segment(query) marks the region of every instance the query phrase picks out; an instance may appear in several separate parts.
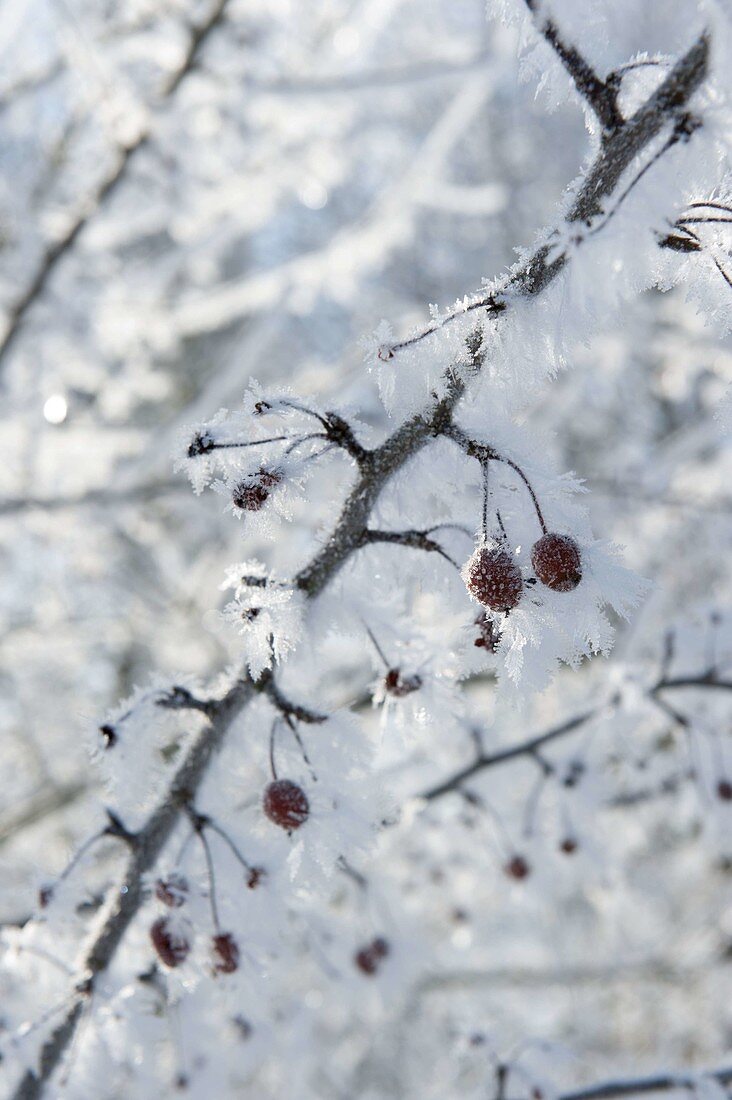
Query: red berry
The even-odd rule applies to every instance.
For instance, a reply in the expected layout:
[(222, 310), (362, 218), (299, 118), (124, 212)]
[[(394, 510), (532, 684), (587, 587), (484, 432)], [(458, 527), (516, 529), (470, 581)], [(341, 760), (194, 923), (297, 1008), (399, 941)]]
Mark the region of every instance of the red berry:
[(264, 869), (265, 868), (257, 867), (250, 868), (247, 880), (247, 886), (251, 889), (257, 888), (266, 873)]
[(236, 508), (248, 511), (259, 511), (267, 501), (269, 494), (267, 489), (255, 482), (242, 481), (236, 485), (232, 493), (232, 501)]
[(721, 779), (717, 785), (717, 794), (719, 798), (724, 801), (732, 801), (732, 781), (725, 779)]
[(464, 567), (463, 575), (468, 591), (478, 602), (495, 611), (508, 612), (519, 603), (523, 589), (523, 581), (520, 569), (517, 563), (505, 549), (495, 546), (478, 548)]
[(542, 536), (532, 547), (532, 563), (538, 579), (544, 584), (555, 591), (566, 592), (573, 590), (580, 583), (582, 576), (581, 556), (579, 546), (570, 536), (553, 533), (549, 533)]
[(155, 886), (155, 896), (169, 908), (178, 908), (185, 903), (189, 889), (187, 880), (181, 875), (174, 872), (165, 879), (158, 879)]
[(481, 648), (485, 648), (491, 653), (495, 653), (500, 641), (501, 634), (493, 621), (487, 617), (486, 613), (482, 613), (475, 620), (475, 626), (478, 627), (479, 635), (474, 642), (475, 647)]
[(262, 469), (259, 472), (239, 482), (234, 488), (232, 494), (232, 501), (236, 508), (248, 511), (259, 511), (264, 505), (268, 499), (271, 489), (282, 481), (282, 475), (279, 471)]
[(300, 827), (307, 819), (309, 815), (309, 803), (305, 792), (295, 783), (286, 779), (272, 781), (266, 788), (263, 799), (263, 807), (265, 815), (274, 823), (289, 831)]
[(504, 871), (508, 876), (520, 881), (526, 878), (530, 873), (530, 866), (524, 857), (520, 855), (514, 855), (504, 867)]
[(216, 973), (232, 973), (238, 969), (239, 959), (239, 949), (235, 939), (231, 933), (219, 933), (213, 937), (214, 969)]
[(378, 971), (380, 962), (389, 954), (390, 950), (388, 942), (382, 937), (376, 937), (371, 943), (360, 949), (354, 954), (354, 962), (357, 968), (363, 973), (369, 976), (373, 975)]
[(422, 681), (421, 677), (417, 675), (402, 677), (399, 669), (393, 667), (387, 673), (384, 679), (384, 686), (387, 692), (395, 697), (403, 697), (417, 690), (421, 687)]
[(185, 960), (190, 950), (190, 943), (181, 933), (173, 930), (167, 917), (162, 917), (155, 921), (150, 930), (150, 937), (156, 952), (163, 963), (170, 968), (175, 968)]
[(362, 948), (355, 954), (354, 959), (355, 964), (365, 975), (372, 975), (376, 973), (378, 966), (378, 961), (373, 954), (368, 948)]
[(578, 847), (578, 842), (573, 837), (569, 836), (563, 839), (560, 844), (560, 850), (565, 854), (570, 855), (575, 853)]

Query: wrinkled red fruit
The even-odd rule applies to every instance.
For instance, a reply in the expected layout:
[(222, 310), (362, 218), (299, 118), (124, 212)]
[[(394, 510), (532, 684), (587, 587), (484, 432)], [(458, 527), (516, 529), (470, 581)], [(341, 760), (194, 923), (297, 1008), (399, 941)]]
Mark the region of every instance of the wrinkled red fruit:
[(354, 956), (354, 962), (357, 968), (363, 973), (370, 976), (374, 975), (377, 971), (382, 960), (387, 957), (390, 951), (389, 943), (382, 937), (376, 937), (370, 944), (358, 950)]
[(232, 933), (219, 933), (213, 937), (214, 969), (216, 973), (232, 973), (238, 969), (239, 959), (239, 949)]
[(487, 617), (484, 612), (475, 619), (475, 625), (478, 629), (479, 635), (474, 642), (475, 647), (481, 648), (485, 648), (491, 653), (495, 653), (500, 641), (501, 634), (493, 621)]
[(572, 837), (565, 837), (560, 844), (560, 850), (565, 854), (570, 855), (575, 853), (578, 847), (577, 841)]
[(186, 901), (189, 889), (187, 880), (181, 874), (173, 873), (166, 878), (158, 879), (155, 885), (155, 897), (170, 908), (177, 908), (183, 905)]
[(732, 782), (723, 778), (717, 785), (717, 794), (720, 799), (724, 801), (732, 801)]
[(582, 576), (581, 556), (579, 546), (570, 536), (553, 533), (548, 533), (538, 540), (532, 548), (532, 562), (537, 578), (545, 585), (555, 591), (566, 592), (573, 590), (580, 583)]
[(281, 482), (283, 476), (277, 471), (270, 471), (264, 469), (238, 483), (234, 488), (232, 494), (232, 503), (239, 509), (249, 511), (259, 511), (265, 504), (269, 496), (271, 489)]
[(520, 855), (515, 855), (504, 867), (505, 872), (508, 876), (520, 881), (526, 878), (530, 873), (530, 867), (525, 858)]
[(150, 937), (154, 948), (158, 956), (165, 965), (171, 968), (175, 968), (185, 960), (190, 950), (190, 943), (181, 933), (173, 930), (167, 917), (162, 917), (155, 921), (150, 930)]
[(497, 546), (492, 548), (482, 547), (477, 549), (466, 565), (464, 571), (464, 577), (467, 588), (471, 595), (483, 605), (495, 611), (507, 612), (518, 605), (523, 591), (523, 580), (519, 566), (507, 551)]
[(414, 692), (420, 688), (422, 683), (421, 677), (417, 675), (402, 677), (399, 669), (393, 668), (388, 671), (384, 679), (384, 686), (386, 691), (391, 695), (395, 697), (403, 697)]
[(305, 792), (295, 783), (286, 779), (272, 781), (266, 788), (263, 799), (263, 807), (265, 815), (274, 823), (287, 831), (299, 828), (307, 819), (309, 815), (309, 803)]

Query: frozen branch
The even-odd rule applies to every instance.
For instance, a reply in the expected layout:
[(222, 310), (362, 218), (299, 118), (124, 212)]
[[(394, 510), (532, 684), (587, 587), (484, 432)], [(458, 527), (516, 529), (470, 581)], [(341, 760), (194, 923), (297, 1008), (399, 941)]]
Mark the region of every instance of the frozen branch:
[(414, 530), (400, 532), (372, 529), (368, 529), (363, 532), (363, 545), (377, 543), (399, 545), (429, 552), (437, 553), (447, 560), (452, 565), (459, 568), (454, 561), (437, 541), (433, 539), (425, 532)]
[[(538, 735), (490, 754), (480, 753), (473, 762), (423, 793), (421, 797), (429, 802), (460, 789), (466, 780), (483, 771), (519, 758), (535, 757), (538, 751), (547, 745), (572, 733), (603, 713), (605, 707), (601, 706), (584, 712)], [(657, 699), (663, 692), (676, 689), (707, 689), (732, 691), (732, 681), (717, 678), (712, 670), (700, 675), (661, 679), (646, 691), (648, 698)]]
[(722, 1085), (732, 1083), (732, 1067), (725, 1067), (716, 1070), (691, 1074), (687, 1072), (675, 1074), (666, 1073), (650, 1076), (609, 1081), (571, 1092), (560, 1094), (556, 1100), (612, 1100), (610, 1098), (631, 1096), (675, 1090), (686, 1090), (694, 1093), (698, 1086), (705, 1078), (713, 1080)]
[[(704, 33), (676, 64), (661, 85), (623, 126), (608, 137), (579, 187), (565, 218), (565, 226), (573, 226), (581, 222), (590, 230), (594, 219), (604, 214), (603, 201), (613, 194), (626, 170), (664, 128), (670, 126), (676, 129), (690, 99), (706, 75), (709, 55), (709, 38)], [(560, 235), (556, 229), (527, 262), (506, 276), (500, 286), (488, 293), (472, 299), (466, 307), (454, 310), (439, 321), (430, 324), (411, 337), (392, 346), (392, 352), (417, 344), (427, 337), (470, 312), (483, 311), (490, 315), (503, 312), (513, 294), (534, 295), (544, 289), (564, 268), (568, 259), (566, 252), (556, 253), (556, 243)], [(581, 229), (576, 236), (579, 244), (582, 234)]]
[[(135, 154), (149, 143), (152, 133), (151, 126), (145, 126), (130, 141), (118, 147), (115, 166), (98, 186), (94, 194), (88, 198), (80, 212), (71, 221), (64, 234), (47, 249), (34, 276), (25, 290), (10, 308), (5, 319), (5, 330), (0, 340), (0, 365), (15, 341), (28, 311), (43, 294), (50, 278), (61, 260), (72, 249), (81, 233), (109, 199), (125, 176), (130, 163)], [(196, 64), (202, 48), (211, 33), (223, 19), (228, 0), (216, 0), (206, 19), (192, 29), (187, 49), (180, 65), (169, 78), (159, 96), (163, 101), (171, 97)]]
[[(130, 840), (130, 854), (123, 880), (108, 896), (98, 925), (84, 951), (79, 977), (64, 1016), (42, 1047), (38, 1071), (27, 1070), (14, 1093), (15, 1100), (29, 1100), (41, 1096), (68, 1048), (97, 975), (107, 969), (144, 898), (143, 883), (178, 824), (180, 816), (193, 802), (211, 759), (221, 745), (232, 722), (259, 691), (265, 691), (278, 708), (303, 721), (322, 721), (321, 717), (284, 699), (269, 678), (254, 682), (248, 677), (239, 679), (220, 700), (188, 700), (190, 708), (201, 711), (205, 723), (192, 740), (164, 795), (142, 828)], [(404, 423), (378, 447), (368, 451), (346, 434), (342, 436), (359, 472), (331, 536), (294, 580), (307, 598), (314, 598), (329, 584), (352, 554), (363, 547), (373, 507), (390, 478), (420, 451), (451, 428), (453, 412), (464, 391), (464, 383), (454, 372), (447, 372), (444, 396), (435, 399), (420, 413)], [(565, 220), (570, 223), (589, 220), (602, 211), (602, 202), (613, 194), (628, 166), (665, 126), (674, 125), (707, 71), (708, 41), (703, 36), (673, 69), (661, 86), (620, 130), (610, 135), (578, 190)], [(567, 254), (554, 255), (548, 242), (504, 279), (500, 300), (493, 294), (477, 300), (467, 308), (501, 314), (510, 308), (512, 296), (530, 297), (541, 293), (567, 264)], [(538, 737), (480, 760), (424, 796), (434, 799), (479, 770), (531, 752), (581, 726), (591, 715), (589, 711)], [(6, 349), (32, 302), (39, 296), (58, 259), (68, 249), (91, 215), (84, 215), (70, 235), (49, 256), (43, 270), (16, 310), (0, 354)], [(127, 152), (115, 176), (105, 185), (97, 199), (101, 203), (120, 177), (132, 152)], [(471, 366), (479, 370), (486, 352), (482, 344), (472, 350)], [(210, 30), (222, 16), (225, 0), (220, 0), (207, 24)], [(180, 689), (171, 695), (180, 706), (186, 701)], [(197, 34), (194, 51), (198, 50), (206, 34)], [(551, 243), (564, 232), (564, 226), (548, 238)], [(412, 343), (435, 330), (435, 325), (408, 343)], [(171, 93), (183, 74), (168, 88)]]
[(552, 18), (544, 13), (543, 0), (525, 0), (526, 4), (533, 16), (537, 29), (554, 51), (574, 83), (578, 92), (588, 104), (599, 120), (605, 132), (609, 133), (617, 130), (623, 125), (623, 118), (617, 105), (617, 86), (611, 81), (603, 81), (574, 45), (568, 43)]

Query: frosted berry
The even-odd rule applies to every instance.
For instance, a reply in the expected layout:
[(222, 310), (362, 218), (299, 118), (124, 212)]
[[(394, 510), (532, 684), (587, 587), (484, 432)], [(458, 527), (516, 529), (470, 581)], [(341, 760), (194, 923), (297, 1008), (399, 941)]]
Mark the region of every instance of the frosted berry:
[(38, 903), (41, 908), (47, 908), (54, 896), (54, 888), (51, 884), (40, 887), (38, 894)]
[(232, 502), (236, 508), (247, 511), (259, 511), (264, 505), (268, 499), (272, 488), (281, 482), (282, 476), (278, 471), (262, 469), (257, 473), (243, 480), (234, 487), (232, 494)]
[(386, 674), (384, 681), (385, 690), (391, 695), (395, 697), (403, 697), (414, 692), (420, 688), (422, 683), (421, 677), (417, 675), (409, 676), (402, 676), (400, 670), (396, 668), (391, 668)]
[(560, 842), (560, 851), (567, 855), (571, 855), (575, 853), (578, 847), (578, 842), (572, 836), (567, 836)]
[(582, 569), (580, 549), (575, 540), (569, 536), (556, 533), (549, 533), (542, 536), (532, 547), (532, 563), (538, 579), (545, 585), (555, 591), (568, 592), (577, 587), (582, 577)]
[(150, 937), (154, 948), (158, 956), (165, 965), (171, 968), (175, 968), (185, 960), (190, 950), (190, 944), (184, 935), (173, 929), (167, 917), (162, 917), (155, 921), (150, 930)]
[(369, 976), (373, 975), (378, 971), (381, 961), (386, 958), (390, 951), (389, 943), (382, 937), (376, 937), (371, 943), (363, 947), (356, 952), (354, 956), (354, 962), (357, 968), (363, 973)]
[(299, 828), (307, 819), (309, 815), (309, 803), (305, 792), (295, 783), (286, 779), (272, 781), (265, 790), (263, 801), (264, 814), (274, 823), (288, 831)]
[(520, 855), (514, 855), (504, 867), (504, 871), (508, 876), (520, 881), (528, 877), (530, 873), (530, 866), (524, 857)]
[(717, 795), (721, 801), (732, 801), (732, 781), (725, 779), (721, 779), (717, 785)]
[(155, 885), (155, 897), (170, 908), (177, 908), (183, 905), (186, 901), (189, 889), (188, 883), (184, 876), (174, 873), (165, 878), (158, 879)]
[(239, 959), (239, 949), (235, 939), (231, 933), (219, 933), (213, 937), (214, 969), (216, 973), (232, 973), (238, 969)]
[(466, 564), (463, 575), (469, 593), (479, 602), (494, 611), (507, 612), (518, 605), (523, 591), (523, 580), (519, 566), (507, 551), (499, 546), (478, 548)]
[(257, 888), (264, 877), (266, 873), (263, 867), (252, 867), (249, 871), (247, 879), (247, 884), (248, 888), (253, 889)]
[(486, 648), (488, 652), (495, 653), (500, 641), (501, 633), (492, 620), (484, 612), (475, 619), (475, 625), (478, 629), (479, 634), (474, 643), (475, 647), (482, 648)]

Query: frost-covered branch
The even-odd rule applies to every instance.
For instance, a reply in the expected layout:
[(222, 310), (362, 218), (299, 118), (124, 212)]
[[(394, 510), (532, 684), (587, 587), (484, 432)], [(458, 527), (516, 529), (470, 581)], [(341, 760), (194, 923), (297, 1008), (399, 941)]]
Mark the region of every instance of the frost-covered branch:
[[(549, 744), (577, 731), (604, 712), (606, 706), (601, 706), (583, 712), (537, 735), (489, 754), (480, 753), (471, 763), (422, 793), (421, 797), (429, 801), (440, 798), (449, 793), (460, 790), (465, 782), (483, 771), (520, 758), (536, 758), (538, 752)], [(647, 689), (646, 696), (652, 699), (662, 697), (664, 692), (679, 689), (707, 689), (732, 692), (732, 681), (718, 677), (712, 669), (700, 675), (693, 675), (662, 679)], [(683, 724), (686, 720), (674, 712), (673, 718)]]
[[(692, 46), (667, 75), (660, 86), (630, 118), (603, 143), (598, 156), (579, 186), (565, 217), (565, 226), (572, 227), (583, 224), (574, 235), (576, 243), (595, 228), (594, 219), (604, 217), (604, 202), (620, 184), (624, 173), (666, 126), (679, 133), (673, 140), (680, 140), (685, 127), (684, 116), (690, 98), (706, 76), (709, 54), (709, 38), (705, 33)], [(512, 294), (536, 294), (550, 284), (567, 263), (567, 253), (561, 249), (557, 256), (556, 243), (561, 235), (556, 229), (525, 265), (508, 275), (499, 287), (469, 300), (463, 308), (455, 310), (406, 339), (390, 346), (392, 355), (418, 343), (468, 313), (482, 311), (489, 315), (503, 312)]]
[(573, 81), (578, 92), (584, 98), (599, 120), (604, 130), (609, 133), (619, 129), (623, 124), (623, 119), (617, 104), (617, 86), (614, 82), (601, 79), (592, 67), (575, 46), (568, 42), (551, 16), (545, 13), (545, 0), (525, 0), (526, 4), (533, 16), (537, 29), (554, 51)]
[[(192, 735), (167, 789), (140, 828), (123, 834), (131, 851), (121, 884), (110, 890), (98, 924), (84, 950), (70, 999), (62, 1018), (42, 1047), (38, 1072), (26, 1071), (14, 1095), (19, 1100), (40, 1096), (68, 1048), (99, 974), (107, 969), (145, 897), (144, 883), (184, 813), (190, 815), (208, 768), (235, 718), (253, 701), (264, 696), (283, 717), (319, 726), (326, 717), (287, 698), (268, 672), (256, 676), (243, 673), (220, 699), (201, 699), (181, 685), (156, 698), (156, 704), (173, 711), (191, 711), (201, 715), (202, 726)], [(395, 542), (432, 550), (430, 537), (411, 530), (392, 538), (390, 533), (369, 527), (373, 511), (385, 488), (416, 455), (439, 438), (454, 434), (453, 414), (467, 386), (460, 363), (447, 370), (443, 396), (435, 396), (422, 411), (403, 422), (381, 445), (367, 450), (346, 421), (335, 414), (316, 415), (322, 430), (298, 438), (293, 445), (317, 438), (340, 447), (351, 458), (355, 479), (331, 535), (309, 563), (301, 568), (292, 582), (299, 598), (313, 599), (322, 593), (350, 558), (374, 541)], [(623, 127), (609, 135), (579, 188), (560, 227), (528, 259), (504, 279), (500, 291), (472, 301), (460, 314), (480, 309), (493, 316), (507, 313), (514, 301), (540, 294), (568, 264), (568, 254), (555, 249), (567, 226), (583, 221), (594, 230), (593, 219), (603, 213), (603, 202), (612, 197), (629, 166), (666, 126), (674, 130), (706, 71), (708, 44), (703, 36), (675, 66), (660, 87)], [(591, 716), (589, 712), (518, 746), (479, 760), (424, 797), (434, 799), (480, 769), (537, 751), (544, 745), (580, 727)], [(5, 351), (27, 308), (41, 292), (51, 271), (88, 219), (82, 219), (63, 248), (55, 252), (15, 313), (10, 332), (0, 350)], [(243, 500), (242, 507), (260, 508), (275, 478), (275, 471), (261, 469), (259, 483), (237, 486), (239, 501), (243, 490), (255, 494)], [(222, 442), (200, 433), (188, 449), (190, 459), (205, 459), (213, 450), (241, 446), (236, 441)], [(479, 337), (469, 348), (468, 366), (478, 374), (489, 350)], [(376, 939), (364, 964), (372, 965), (388, 949)], [(391, 350), (390, 355), (436, 330), (436, 325)], [(244, 577), (242, 584), (267, 588), (266, 580)], [(537, 499), (519, 465), (509, 461), (527, 483), (539, 513)], [(208, 22), (212, 27), (223, 12), (223, 1)], [(99, 198), (100, 202), (114, 185), (114, 179)], [(204, 36), (199, 34), (194, 49), (199, 48)], [(266, 487), (260, 479), (266, 474), (270, 479)], [(656, 688), (680, 686), (668, 682)]]
[(611, 1080), (603, 1082), (574, 1091), (560, 1094), (557, 1100), (612, 1100), (616, 1097), (623, 1097), (678, 1090), (682, 1090), (694, 1094), (705, 1079), (710, 1079), (721, 1085), (726, 1085), (732, 1082), (732, 1067), (727, 1067), (691, 1074), (687, 1072), (673, 1073), (665, 1073), (643, 1077)]
[[(0, 366), (17, 337), (27, 313), (42, 296), (50, 279), (59, 263), (73, 248), (79, 236), (115, 191), (124, 177), (135, 154), (151, 140), (152, 128), (144, 124), (131, 139), (117, 148), (115, 163), (83, 205), (79, 213), (71, 219), (63, 234), (47, 249), (34, 275), (25, 289), (9, 309), (4, 320), (4, 330), (0, 338)], [(202, 49), (211, 33), (221, 22), (224, 17), (228, 0), (214, 0), (212, 7), (204, 19), (191, 30), (187, 48), (179, 65), (169, 77), (160, 92), (160, 100), (164, 102), (172, 96), (185, 78), (193, 71)]]

